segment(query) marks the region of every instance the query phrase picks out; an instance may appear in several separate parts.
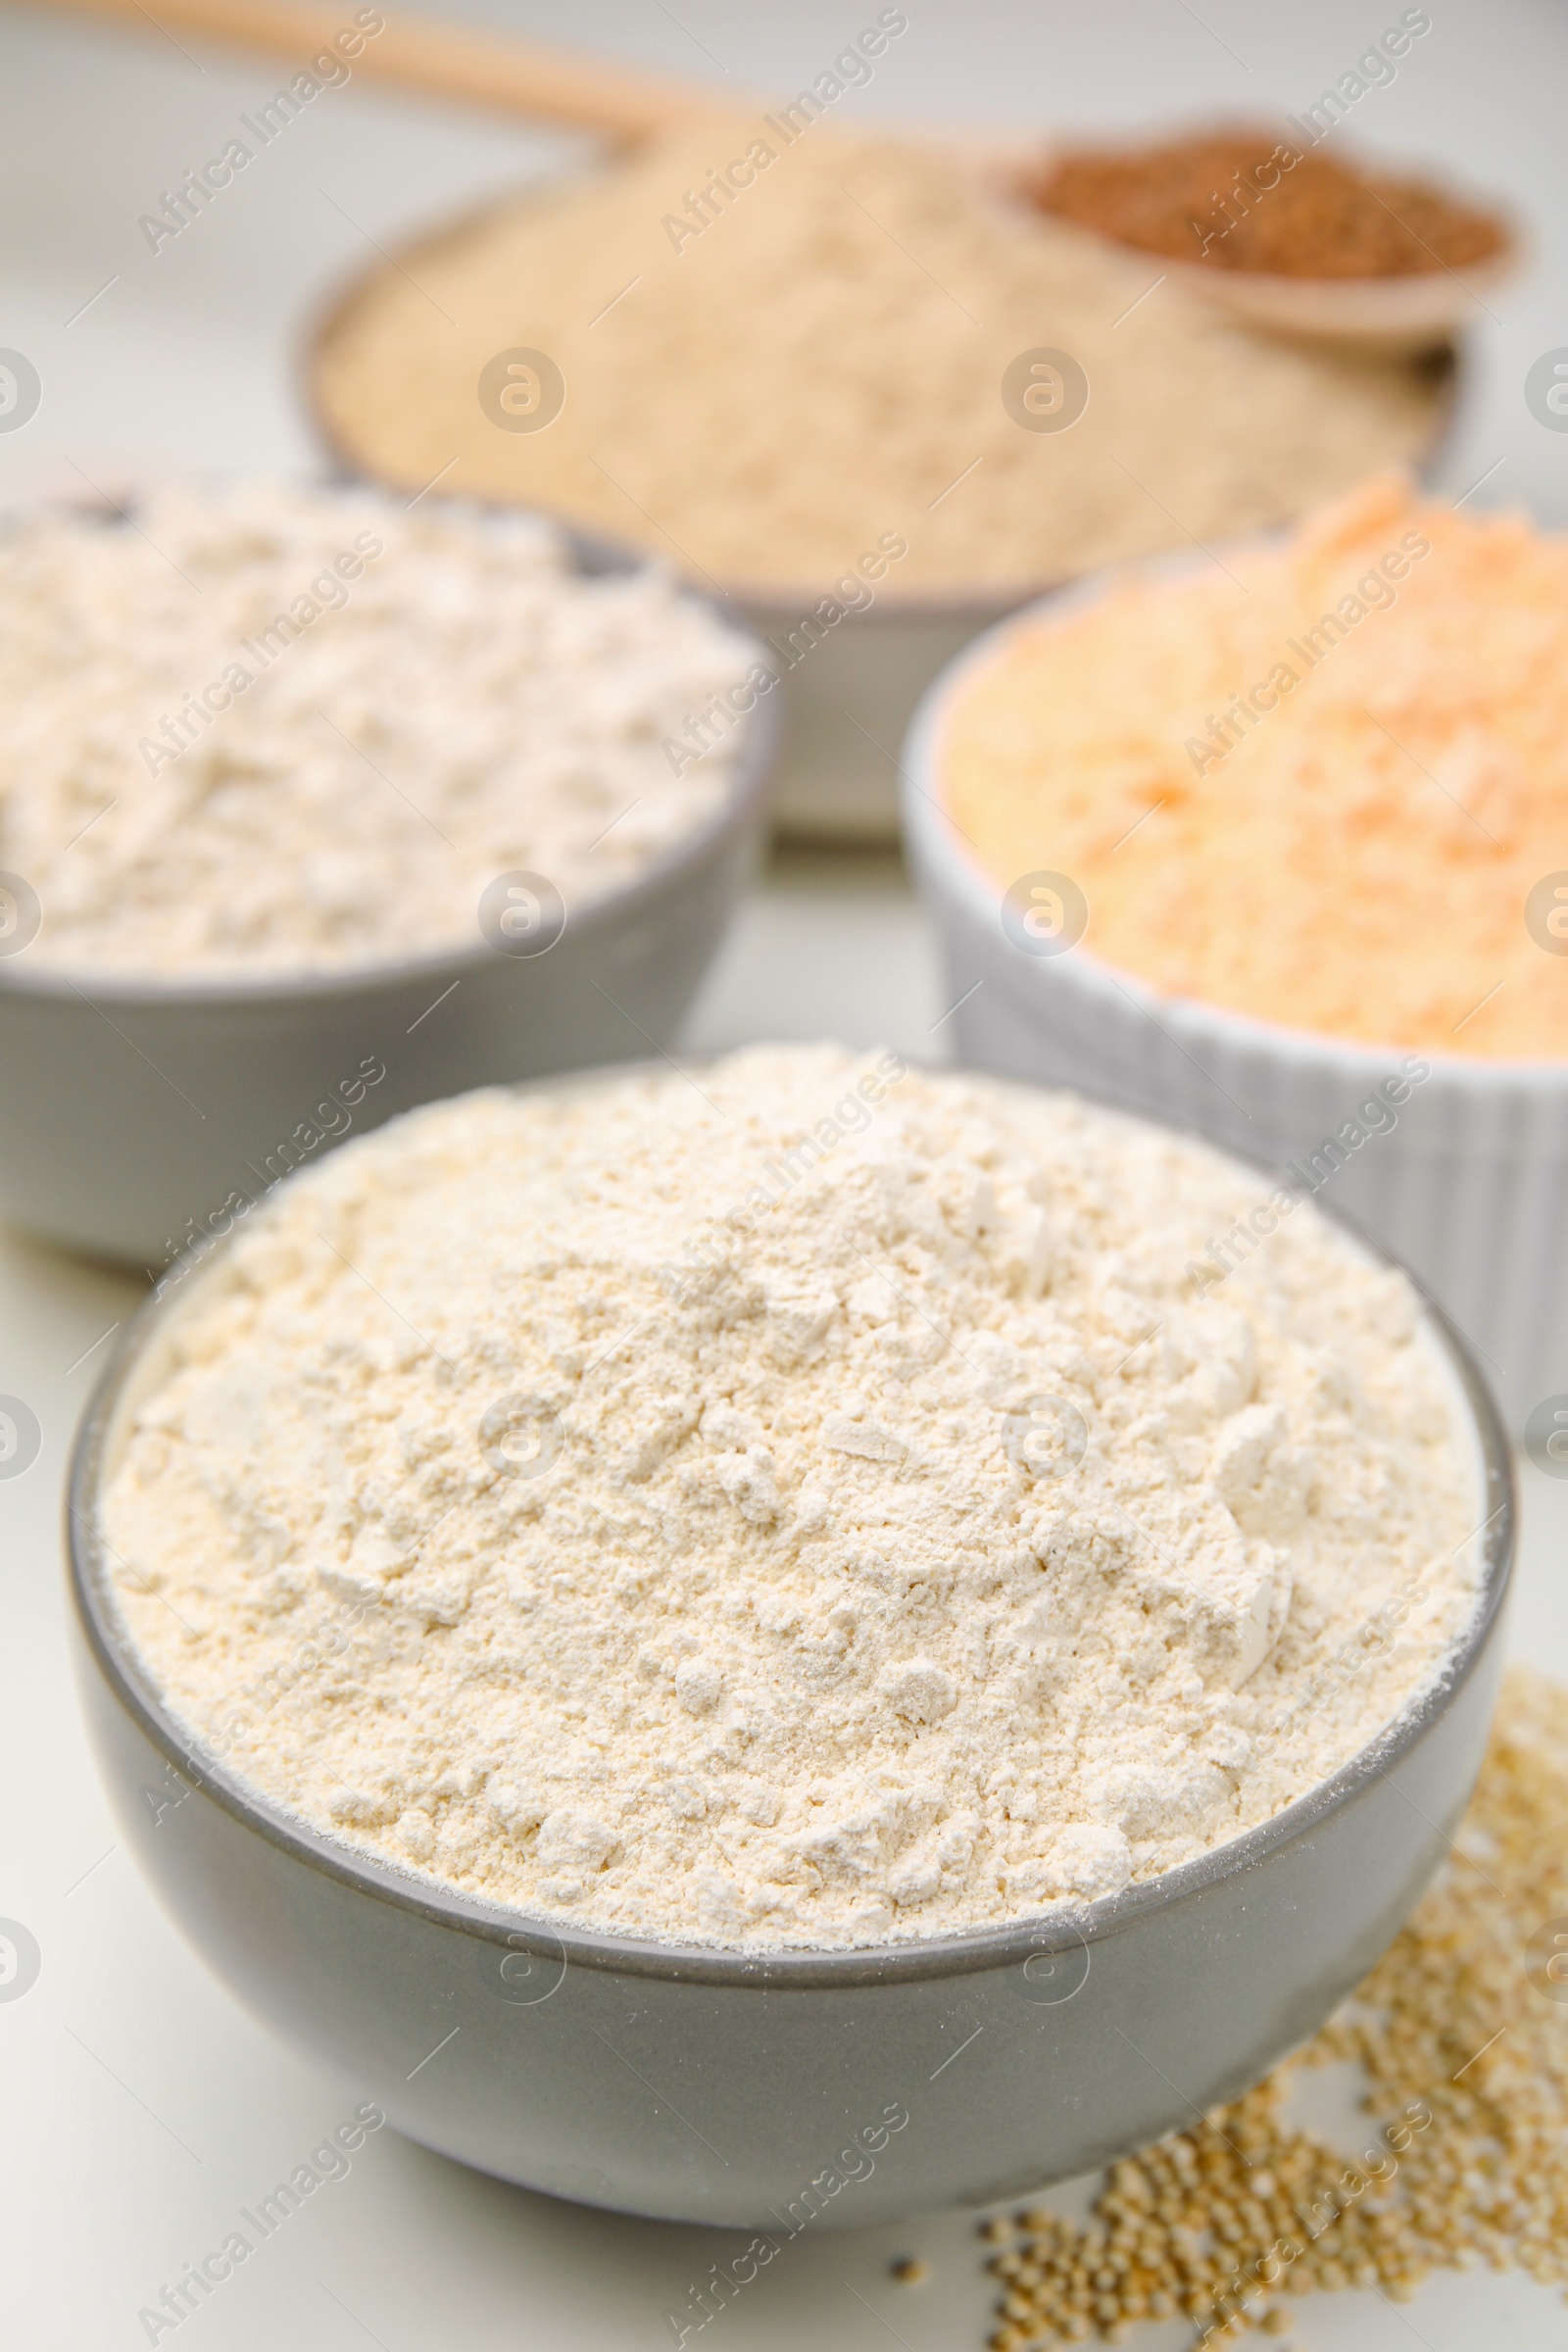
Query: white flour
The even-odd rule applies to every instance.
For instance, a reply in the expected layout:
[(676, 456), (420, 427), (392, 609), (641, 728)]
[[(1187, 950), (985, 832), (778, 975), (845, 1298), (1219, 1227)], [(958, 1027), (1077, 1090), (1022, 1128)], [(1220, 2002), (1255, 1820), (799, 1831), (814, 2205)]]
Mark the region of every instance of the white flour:
[(733, 783), (734, 733), (677, 777), (661, 744), (749, 670), (752, 648), (657, 569), (586, 580), (572, 572), (556, 529), (525, 516), (483, 521), (473, 513), (266, 480), (152, 492), (126, 522), (49, 513), (10, 523), (0, 544), (0, 867), (22, 876), (42, 906), (41, 930), (24, 954), (35, 964), (177, 977), (317, 968), (479, 944), (477, 901), (500, 872), (539, 872), (573, 906), (624, 883), (716, 814)]
[(838, 1945), (997, 1924), (1152, 1876), (1263, 1820), (1349, 1758), (1437, 1673), (1473, 1610), (1474, 1446), (1404, 1279), (1371, 1266), (1305, 1202), (1213, 1298), (1199, 1299), (1189, 1264), (1267, 1185), (1208, 1150), (1061, 1098), (827, 1048), (741, 1053), (690, 1081), (666, 1071), (518, 1096), (490, 1092), (411, 1114), (281, 1188), (179, 1319), (179, 1359), (142, 1408), (104, 1505), (127, 1623), (181, 1717), (276, 1803), (387, 1858), (499, 1901), (621, 1931), (728, 1943)]

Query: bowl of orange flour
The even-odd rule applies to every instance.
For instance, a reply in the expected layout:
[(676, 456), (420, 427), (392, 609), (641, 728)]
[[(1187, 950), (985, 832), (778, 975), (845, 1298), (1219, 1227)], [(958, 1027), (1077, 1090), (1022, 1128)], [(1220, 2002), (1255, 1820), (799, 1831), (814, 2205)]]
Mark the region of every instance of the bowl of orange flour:
[(1485, 1743), (1511, 1538), (1507, 1447), (1466, 1352), (1395, 1265), (1309, 1204), (1218, 1299), (1191, 1272), (1216, 1217), (1269, 1202), (1270, 1177), (1194, 1138), (1058, 1094), (821, 1047), (754, 1049), (685, 1075), (661, 1065), (460, 1098), (404, 1117), (299, 1175), (127, 1333), (78, 1441), (71, 1521), (85, 1704), (129, 1845), (197, 1948), (283, 2034), (349, 2067), (411, 2134), (514, 2180), (627, 2209), (763, 2230), (768, 2247), (820, 2218), (858, 2224), (1074, 2173), (1241, 2087), (1323, 2017), (1386, 1943), (1443, 1851)]
[[(980, 1064), (1071, 1085), (1183, 1120), (1277, 1165), (1294, 1198), (1334, 1200), (1403, 1257), (1468, 1335), (1521, 1423), (1568, 1383), (1568, 545), (1516, 515), (1456, 511), (1389, 476), (1319, 512), (1292, 535), (1115, 572), (1036, 606), (978, 643), (931, 691), (906, 746), (906, 835), (945, 938), (962, 1054)], [(1207, 1280), (1222, 1287), (1266, 1237), (1229, 1221), (1208, 1238)]]

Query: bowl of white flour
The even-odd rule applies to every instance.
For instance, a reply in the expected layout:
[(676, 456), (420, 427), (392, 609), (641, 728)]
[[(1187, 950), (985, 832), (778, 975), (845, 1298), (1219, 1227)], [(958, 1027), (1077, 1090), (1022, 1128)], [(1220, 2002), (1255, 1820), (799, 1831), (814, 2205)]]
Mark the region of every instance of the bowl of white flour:
[(105, 1377), (78, 1440), (70, 1521), (86, 1710), (128, 1843), (197, 1948), (276, 2030), (368, 2082), (401, 2130), (505, 2178), (610, 2207), (788, 2234), (1013, 2193), (1144, 2143), (1249, 2083), (1318, 2023), (1397, 1931), (1467, 1799), (1487, 1733), (1513, 1534), (1508, 1447), (1464, 1348), (1397, 1267), (1306, 1200), (1216, 1296), (1194, 1276), (1209, 1232), (1279, 1192), (1269, 1176), (1184, 1134), (1066, 1096), (828, 1048), (754, 1048), (685, 1077), (654, 1064), (432, 1104), (296, 1176), (137, 1320)]
[(544, 519), (279, 479), (150, 484), (121, 503), (34, 501), (0, 525), (0, 1049), (7, 1074), (0, 1210), (53, 1238), (162, 1269), (195, 1239), (226, 1233), (283, 1174), (394, 1112), (452, 1091), (641, 1053), (670, 1038), (716, 944), (750, 859), (777, 725), (772, 673), (757, 644), (657, 567), (575, 543)]

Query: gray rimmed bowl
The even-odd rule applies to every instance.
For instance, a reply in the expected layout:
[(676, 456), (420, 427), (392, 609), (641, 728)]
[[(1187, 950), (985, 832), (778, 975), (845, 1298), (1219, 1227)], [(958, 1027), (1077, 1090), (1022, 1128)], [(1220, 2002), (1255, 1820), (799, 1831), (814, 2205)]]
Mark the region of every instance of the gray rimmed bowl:
[[(565, 907), (564, 927), (545, 953), (500, 953), (480, 934), (439, 952), (299, 974), (169, 979), (29, 965), (25, 952), (0, 961), (0, 1063), (6, 1100), (0, 1125), (0, 1214), (54, 1242), (158, 1271), (195, 1244), (225, 1234), (284, 1173), (401, 1111), (454, 1093), (639, 1054), (668, 1045), (709, 964), (757, 857), (780, 731), (779, 695), (766, 692), (736, 725), (733, 782), (718, 812), (627, 883)], [(641, 560), (601, 542), (571, 541), (584, 574), (634, 568)]]
[[(479, 1901), (348, 1849), (267, 1801), (178, 1725), (122, 1625), (98, 1525), (99, 1502), (138, 1402), (161, 1379), (173, 1318), (221, 1272), (222, 1247), (131, 1321), (87, 1410), (72, 1465), (67, 1526), (78, 1681), (92, 1742), (126, 1842), (177, 1926), (246, 2006), (283, 2038), (370, 2088), (397, 2130), (445, 2154), (530, 2188), (644, 2216), (754, 2230), (775, 2247), (807, 2227), (856, 2226), (1015, 2195), (1145, 2145), (1246, 2088), (1313, 2032), (1391, 1941), (1445, 1851), (1479, 1771), (1502, 1661), (1499, 1629), (1515, 1541), (1511, 1456), (1486, 1387), (1462, 1344), (1435, 1308), (1426, 1313), (1473, 1441), (1482, 1564), (1479, 1608), (1443, 1680), (1345, 1768), (1268, 1822), (1190, 1864), (1068, 1915), (968, 1935), (852, 1951), (743, 1953), (578, 1930)], [(754, 2246), (751, 2276), (773, 2255)]]

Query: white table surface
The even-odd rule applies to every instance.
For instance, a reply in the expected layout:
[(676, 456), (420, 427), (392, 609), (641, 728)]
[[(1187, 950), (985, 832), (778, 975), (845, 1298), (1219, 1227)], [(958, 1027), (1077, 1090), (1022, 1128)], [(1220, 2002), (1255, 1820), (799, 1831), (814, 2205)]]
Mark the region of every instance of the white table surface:
[[(0, 1233), (0, 1391), (26, 1397), (45, 1430), (41, 1459), (0, 1490), (0, 1916), (24, 1921), (41, 1947), (41, 1974), (23, 1999), (0, 2002), (0, 2342), (21, 2352), (107, 2352), (147, 2342), (137, 2311), (347, 2113), (364, 2090), (279, 2047), (243, 2014), (180, 1941), (122, 1852), (84, 1744), (63, 1645), (58, 1496), (73, 1427), (105, 1333), (135, 1301), (131, 1283)], [(28, 353), (45, 383), (39, 416), (0, 444), (0, 494), (48, 460), (161, 457), (234, 467), (308, 461), (290, 356), (300, 328), (332, 281), (387, 237), (572, 152), (572, 142), (351, 86), (327, 94), (192, 233), (154, 258), (138, 240), (136, 216), (277, 82), (275, 70), (199, 49), (20, 12), (0, 17), (0, 343)], [(213, 2352), (423, 2352), (648, 2351), (675, 2340), (663, 2315), (728, 2247), (723, 2237), (578, 2209), (497, 2184), (385, 2132), (181, 2328), (180, 2340)], [(943, 10), (911, 0), (909, 29), (857, 104), (889, 114), (1110, 125), (1215, 108), (1265, 113), (1307, 103), (1397, 14), (1330, 0), (1309, 10), (1164, 0), (1083, 9), (1049, 0)], [(1538, 426), (1522, 400), (1525, 368), (1568, 337), (1568, 266), (1561, 229), (1568, 160), (1560, 129), (1568, 22), (1548, 5), (1447, 0), (1398, 74), (1355, 110), (1360, 135), (1395, 154), (1444, 158), (1511, 196), (1536, 224), (1536, 273), (1482, 330), (1450, 484), (1568, 520), (1568, 439)], [(893, 859), (840, 858), (776, 865), (744, 907), (687, 1026), (694, 1052), (760, 1036), (838, 1036), (940, 1054), (948, 1001), (933, 942)], [(992, 2301), (970, 2217), (947, 2216), (900, 2228), (803, 2238), (715, 2328), (730, 2352), (977, 2349)], [(670, 67), (796, 89), (871, 15), (811, 0), (736, 20), (714, 0), (630, 0), (582, 12), (541, 3), (466, 13), (537, 32), (580, 35)], [(1563, 2302), (1520, 2278), (1437, 2278), (1405, 2308), (1360, 2293), (1309, 2299), (1294, 2331), (1300, 2347), (1562, 2350), (1568, 2330)], [(1510, 1629), (1513, 1649), (1568, 1679), (1568, 1487), (1525, 1472), (1525, 1560)], [(933, 2266), (927, 2285), (896, 2285), (887, 2266), (907, 2251)], [(1152, 2352), (1192, 2338), (1172, 2327), (1139, 2331)]]

